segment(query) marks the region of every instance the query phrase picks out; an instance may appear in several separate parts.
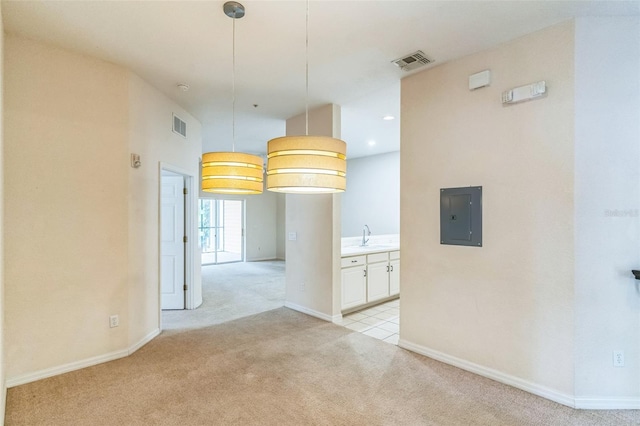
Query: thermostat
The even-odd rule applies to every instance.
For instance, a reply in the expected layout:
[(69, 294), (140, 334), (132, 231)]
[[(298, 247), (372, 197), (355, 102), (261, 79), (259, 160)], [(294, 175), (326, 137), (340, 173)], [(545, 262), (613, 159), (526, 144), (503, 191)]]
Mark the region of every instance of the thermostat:
[(485, 87), (490, 85), (491, 79), (490, 70), (486, 70), (469, 76), (469, 90), (474, 90), (480, 88)]

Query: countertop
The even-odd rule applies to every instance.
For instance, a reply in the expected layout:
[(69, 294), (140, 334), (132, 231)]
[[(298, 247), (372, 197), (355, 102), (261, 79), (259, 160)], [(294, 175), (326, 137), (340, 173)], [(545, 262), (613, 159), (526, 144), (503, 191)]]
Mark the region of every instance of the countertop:
[(371, 244), (373, 245), (361, 246), (347, 246), (341, 248), (341, 257), (351, 256), (381, 252), (386, 252), (400, 250), (399, 245), (389, 244), (384, 245), (382, 244)]

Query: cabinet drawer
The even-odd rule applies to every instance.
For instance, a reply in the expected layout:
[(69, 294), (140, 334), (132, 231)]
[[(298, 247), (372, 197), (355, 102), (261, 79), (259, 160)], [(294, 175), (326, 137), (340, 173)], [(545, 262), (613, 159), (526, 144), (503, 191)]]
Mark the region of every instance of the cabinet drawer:
[(386, 262), (388, 259), (388, 252), (384, 252), (380, 253), (376, 253), (367, 255), (367, 263)]
[(389, 256), (390, 260), (395, 260), (400, 259), (400, 250), (396, 251), (389, 252)]
[(342, 257), (341, 260), (341, 267), (346, 267), (364, 265), (366, 264), (366, 256), (364, 255), (359, 255), (361, 256)]

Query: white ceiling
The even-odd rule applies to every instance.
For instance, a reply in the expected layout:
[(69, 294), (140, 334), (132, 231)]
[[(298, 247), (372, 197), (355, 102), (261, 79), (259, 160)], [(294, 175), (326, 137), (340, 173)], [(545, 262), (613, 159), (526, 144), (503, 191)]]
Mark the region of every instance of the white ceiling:
[[(340, 1), (312, 0), (309, 5), (309, 104), (311, 108), (328, 103), (341, 104), (343, 111), (342, 138), (347, 142), (349, 158), (399, 150), (400, 79), (407, 75), (389, 62), (419, 49), (437, 61), (432, 66), (485, 49), (576, 16), (640, 15), (640, 1), (374, 1)], [(223, 14), (221, 1), (2, 1), (2, 10), (5, 31), (63, 47), (125, 66), (135, 72), (186, 109), (203, 123), (203, 151), (231, 149), (232, 121), (232, 19)], [(267, 139), (284, 135), (284, 120), (305, 111), (305, 29), (306, 1), (241, 1), (246, 9), (246, 17), (236, 20), (236, 150), (261, 154), (265, 152)], [(395, 114), (396, 120), (383, 122), (382, 115)], [(187, 93), (176, 86), (181, 82), (191, 86)]]

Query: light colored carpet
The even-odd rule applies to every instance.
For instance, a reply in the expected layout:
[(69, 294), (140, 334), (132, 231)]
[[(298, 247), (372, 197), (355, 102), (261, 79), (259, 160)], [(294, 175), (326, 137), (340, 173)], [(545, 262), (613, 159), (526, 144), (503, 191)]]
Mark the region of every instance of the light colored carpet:
[(194, 310), (162, 311), (162, 330), (190, 329), (217, 324), (278, 308), (284, 306), (285, 296), (285, 261), (264, 261), (262, 262), (230, 263), (226, 264), (202, 266), (203, 305)]
[(129, 357), (10, 389), (8, 393), (6, 424), (11, 425), (493, 425), (640, 425), (640, 411), (580, 411), (569, 408), (413, 353), (342, 327), (316, 319), (283, 307), (221, 324), (183, 331), (167, 331)]

